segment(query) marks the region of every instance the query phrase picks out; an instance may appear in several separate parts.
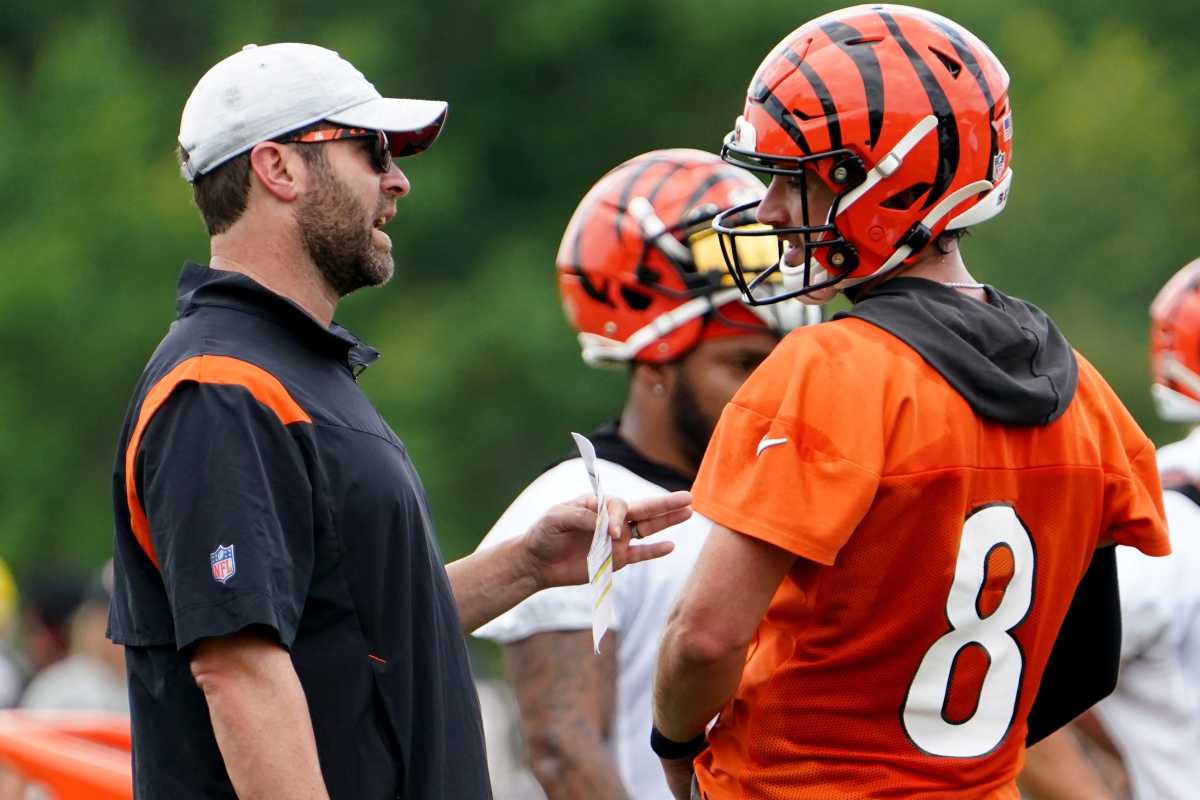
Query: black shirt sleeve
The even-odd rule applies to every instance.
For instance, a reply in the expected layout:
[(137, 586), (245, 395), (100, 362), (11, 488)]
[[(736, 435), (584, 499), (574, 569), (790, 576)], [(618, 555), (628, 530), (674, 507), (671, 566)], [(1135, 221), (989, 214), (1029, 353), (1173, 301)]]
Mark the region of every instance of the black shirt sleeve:
[(1068, 723), (1114, 690), (1120, 664), (1121, 626), (1119, 590), (1114, 545), (1096, 550), (1089, 567), (1080, 582), (1054, 644), (1029, 716), (1026, 745), (1031, 746)]
[(246, 388), (234, 385), (182, 383), (148, 424), (137, 458), (137, 481), (174, 620), (176, 646), (182, 650), (201, 638), (227, 635), (257, 623), (274, 629), (285, 648), (293, 643), (313, 568), (314, 550), (313, 489), (300, 437), (308, 431), (305, 424), (284, 425), (272, 409), (260, 403)]

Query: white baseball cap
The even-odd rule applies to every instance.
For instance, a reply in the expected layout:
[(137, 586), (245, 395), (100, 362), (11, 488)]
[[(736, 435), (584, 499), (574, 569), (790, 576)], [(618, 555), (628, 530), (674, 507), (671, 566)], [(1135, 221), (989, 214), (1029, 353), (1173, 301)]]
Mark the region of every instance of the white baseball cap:
[(322, 120), (352, 127), (387, 132), (393, 156), (409, 155), (427, 148), (439, 134), (449, 108), (445, 101), (384, 98), (355, 67), (332, 50), (304, 43), (281, 43), (259, 46), (251, 44), (213, 66), (197, 83), (183, 109), (179, 137), (184, 160), (181, 171), (189, 183), (259, 143)]

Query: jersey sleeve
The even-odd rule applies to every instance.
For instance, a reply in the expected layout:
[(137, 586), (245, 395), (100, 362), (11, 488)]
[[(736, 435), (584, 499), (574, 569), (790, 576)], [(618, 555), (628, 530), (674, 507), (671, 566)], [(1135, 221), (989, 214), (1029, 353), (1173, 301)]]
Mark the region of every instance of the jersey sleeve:
[[(509, 644), (541, 632), (591, 629), (591, 602), (590, 586), (581, 585), (550, 588), (536, 593), (475, 631), (474, 636), (501, 644)], [(483, 550), (524, 534), (551, 506), (593, 492), (581, 459), (571, 459), (542, 474), (521, 493), (495, 523), (476, 550)], [(607, 493), (617, 494), (605, 479), (602, 462), (597, 462), (601, 481)], [(613, 627), (619, 629), (619, 618)]]
[(821, 347), (817, 338), (795, 335), (791, 334), (753, 374), (724, 409), (693, 486), (694, 509), (715, 522), (821, 564), (830, 565), (870, 507), (879, 486), (887, 424), (884, 388), (868, 365), (855, 366), (849, 357)]
[[(1166, 558), (1151, 558), (1130, 548), (1118, 548), (1117, 559), (1119, 574), (1122, 621), (1122, 662), (1146, 656), (1153, 651), (1168, 652), (1173, 645), (1168, 640), (1171, 627), (1175, 621), (1180, 603), (1179, 594), (1191, 579), (1177, 562), (1178, 555), (1174, 553)], [(1163, 502), (1169, 527), (1175, 539), (1200, 532), (1200, 511), (1193, 502), (1178, 492), (1164, 492)]]
[(291, 428), (243, 386), (185, 382), (177, 387), (150, 420), (136, 455), (136, 480), (174, 622), (176, 645), (181, 650), (202, 638), (229, 635), (254, 624), (273, 628), (285, 648), (293, 643), (314, 563), (314, 495), (303, 451)]
[(1109, 476), (1106, 503), (1108, 514), (1106, 536), (1119, 544), (1132, 546), (1151, 556), (1167, 555), (1170, 551), (1162, 500), (1162, 493), (1153, 444), (1141, 434), (1141, 445), (1116, 474)]

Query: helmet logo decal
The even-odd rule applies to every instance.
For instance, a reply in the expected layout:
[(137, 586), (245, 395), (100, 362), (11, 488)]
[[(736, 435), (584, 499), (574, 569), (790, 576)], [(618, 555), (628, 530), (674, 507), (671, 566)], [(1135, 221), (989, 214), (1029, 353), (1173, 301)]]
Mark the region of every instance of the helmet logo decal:
[(870, 137), (870, 146), (873, 148), (878, 145), (884, 114), (884, 84), (879, 62), (871, 46), (876, 41), (864, 40), (861, 33), (850, 25), (834, 21), (823, 24), (821, 28), (839, 48), (851, 58), (858, 70), (862, 79), (867, 102)]
[(937, 170), (931, 191), (922, 207), (927, 210), (942, 198), (957, 172), (960, 159), (958, 125), (948, 99), (928, 65), (912, 47), (894, 19), (888, 13), (878, 13), (906, 55), (921, 82), (930, 102), (932, 110), (938, 119), (938, 139), (939, 153)]

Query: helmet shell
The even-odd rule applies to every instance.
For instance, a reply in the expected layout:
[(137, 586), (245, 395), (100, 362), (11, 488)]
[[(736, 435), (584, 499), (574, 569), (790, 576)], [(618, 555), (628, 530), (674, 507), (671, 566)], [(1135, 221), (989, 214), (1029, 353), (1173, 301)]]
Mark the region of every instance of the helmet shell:
[[(899, 5), (863, 5), (836, 11), (808, 22), (784, 38), (762, 62), (751, 82), (743, 112), (728, 142), (738, 149), (774, 163), (828, 153), (831, 157), (805, 162), (810, 176), (816, 176), (842, 199), (834, 221), (841, 236), (855, 249), (859, 263), (842, 278), (865, 278), (874, 275), (893, 255), (910, 234), (937, 206), (963, 188), (986, 180), (996, 191), (981, 189), (952, 204), (917, 241), (907, 261), (953, 224), (956, 218), (977, 222), (999, 213), (1006, 201), (1012, 161), (1012, 119), (1008, 96), (1009, 77), (1003, 65), (983, 42), (954, 21), (927, 11)], [(928, 116), (937, 122), (886, 176), (860, 194), (832, 174), (846, 151), (862, 162), (860, 176), (883, 164), (884, 170), (894, 166), (884, 159)], [(828, 251), (816, 250), (813, 256), (829, 269)], [(980, 202), (987, 205), (973, 214), (965, 214)]]
[[(566, 228), (556, 259), (560, 295), (567, 320), (580, 333), (620, 342), (686, 302), (732, 286), (720, 262), (715, 270), (702, 271), (690, 257), (689, 236), (703, 235), (713, 215), (737, 204), (763, 197), (764, 185), (750, 173), (722, 161), (717, 155), (687, 148), (652, 151), (625, 162), (602, 177), (584, 196)], [(679, 358), (698, 342), (706, 320), (699, 316), (666, 331), (632, 355), (634, 362), (663, 363)], [(683, 249), (666, 248), (647, 235), (646, 221), (638, 214), (637, 198), (645, 199), (671, 238)]]

